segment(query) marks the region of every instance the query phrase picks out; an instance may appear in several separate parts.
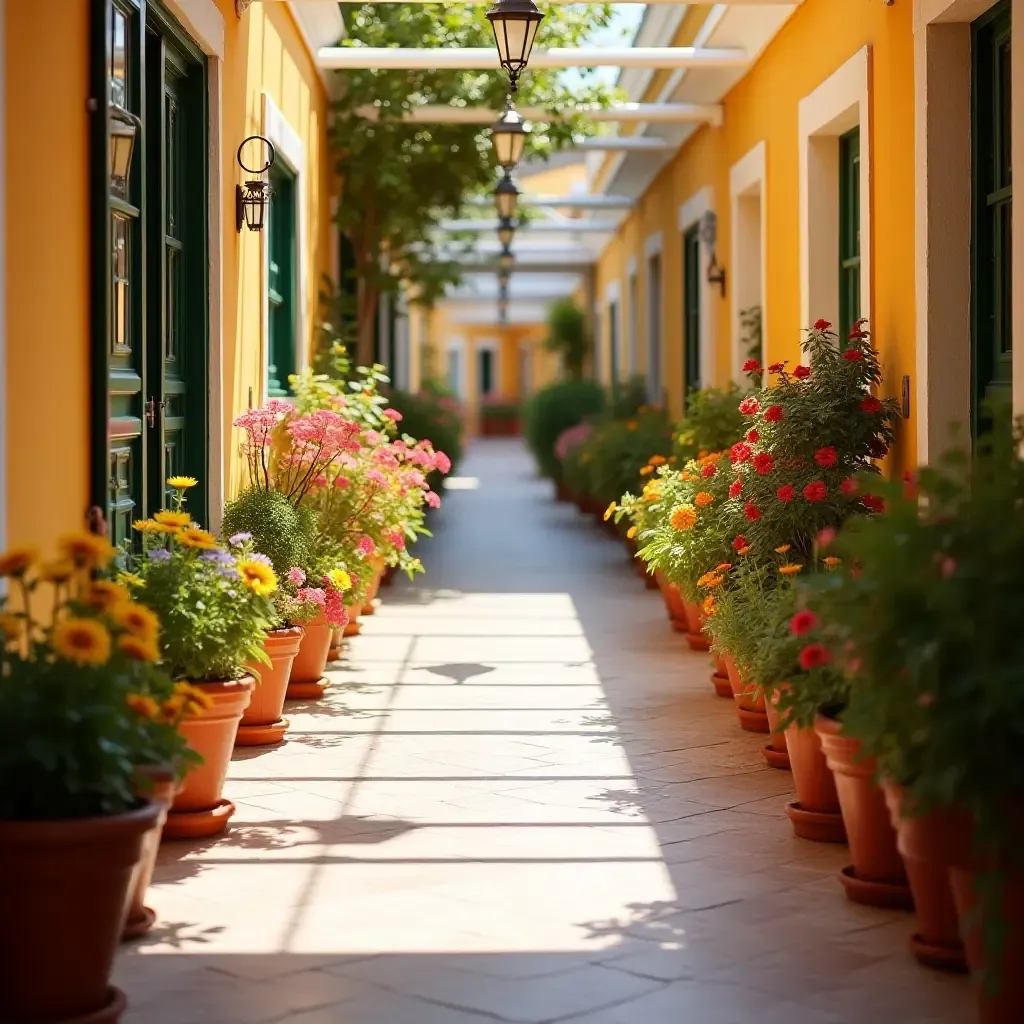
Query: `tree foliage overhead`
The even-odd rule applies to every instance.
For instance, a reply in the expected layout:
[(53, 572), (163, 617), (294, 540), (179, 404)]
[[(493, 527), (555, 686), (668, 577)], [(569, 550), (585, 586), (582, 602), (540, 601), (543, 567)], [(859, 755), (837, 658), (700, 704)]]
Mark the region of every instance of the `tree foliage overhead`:
[[(372, 361), (372, 326), (380, 294), (408, 281), (427, 306), (442, 295), (446, 286), (459, 280), (459, 251), (437, 245), (436, 232), (442, 220), (459, 216), (465, 199), (495, 184), (495, 164), (488, 126), (459, 124), (417, 124), (403, 120), (405, 113), (424, 104), (504, 109), (508, 80), (502, 71), (366, 69), (339, 71), (340, 97), (334, 104), (331, 132), (335, 166), (344, 187), (336, 221), (354, 245), (359, 286), (357, 318), (360, 362)], [(485, 17), (486, 5), (369, 3), (345, 7), (346, 47), (462, 48), (494, 47), (493, 32)], [(527, 69), (520, 80), (517, 105), (542, 107), (555, 113), (582, 104), (607, 105), (611, 92), (600, 83), (577, 77), (569, 79), (559, 71)], [(578, 46), (612, 19), (611, 5), (550, 5), (537, 35), (537, 47)], [(544, 156), (590, 130), (578, 118), (533, 125), (527, 153)]]

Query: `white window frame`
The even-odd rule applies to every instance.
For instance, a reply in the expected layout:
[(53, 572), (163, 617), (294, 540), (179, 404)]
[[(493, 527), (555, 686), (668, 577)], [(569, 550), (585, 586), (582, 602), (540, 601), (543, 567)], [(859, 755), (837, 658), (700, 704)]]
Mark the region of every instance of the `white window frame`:
[(802, 326), (806, 328), (817, 319), (823, 318), (838, 326), (839, 315), (839, 137), (857, 126), (860, 134), (860, 265), (862, 314), (870, 320), (872, 314), (871, 275), (872, 240), (871, 137), (869, 93), (870, 67), (870, 47), (863, 47), (799, 103), (800, 264)]
[(447, 338), (445, 348), (445, 381), (447, 386), (451, 387), (451, 357), (454, 352), (458, 357), (458, 374), (456, 382), (456, 397), (461, 401), (466, 402), (468, 389), (467, 374), (468, 369), (466, 357), (467, 347), (465, 337), (458, 335), (454, 335)]
[[(618, 280), (607, 282), (604, 299), (606, 327), (608, 342), (608, 377), (610, 383), (618, 383), (622, 378), (623, 361), (622, 342), (622, 315), (621, 286)], [(613, 304), (615, 313), (614, 324), (612, 316)], [(614, 379), (612, 373), (613, 367), (616, 373)]]
[[(700, 265), (698, 269), (700, 283), (699, 296), (700, 337), (699, 342), (699, 372), (698, 386), (703, 387), (714, 383), (717, 377), (714, 347), (715, 327), (715, 306), (714, 285), (707, 280), (707, 269), (710, 263), (711, 254), (700, 231), (699, 246)], [(683, 239), (686, 232), (695, 226), (699, 226), (705, 215), (715, 210), (714, 191), (711, 186), (705, 186), (680, 205), (677, 220), (679, 251), (683, 252)], [(686, 310), (682, 309), (680, 348), (681, 358), (685, 361), (683, 325), (685, 321)], [(686, 303), (681, 283), (680, 290), (682, 302)], [(680, 364), (682, 388), (683, 364)], [(685, 404), (685, 394), (681, 397)], [(683, 273), (681, 258), (680, 267)]]
[[(742, 366), (746, 356), (741, 349), (742, 329), (741, 312), (756, 304), (761, 311), (762, 360), (766, 365), (770, 362), (767, 333), (767, 207), (766, 142), (761, 140), (730, 168), (730, 246), (732, 269), (730, 292), (730, 308), (732, 331), (731, 379), (739, 383), (743, 381)], [(758, 206), (756, 224), (751, 205), (755, 199)], [(756, 303), (751, 300), (756, 295)]]
[[(648, 398), (651, 404), (660, 406), (664, 396), (664, 280), (663, 233), (659, 231), (647, 237), (644, 246), (644, 270), (647, 338), (645, 349), (645, 360)], [(657, 305), (653, 300), (651, 266), (655, 256), (659, 260), (659, 279), (657, 283)]]

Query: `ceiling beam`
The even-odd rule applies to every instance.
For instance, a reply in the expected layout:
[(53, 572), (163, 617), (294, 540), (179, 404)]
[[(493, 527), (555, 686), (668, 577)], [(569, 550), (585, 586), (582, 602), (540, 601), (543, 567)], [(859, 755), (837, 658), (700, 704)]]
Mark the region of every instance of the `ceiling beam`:
[[(641, 67), (673, 69), (746, 67), (749, 62), (747, 52), (738, 48), (703, 48), (667, 47), (557, 48), (534, 50), (530, 59), (530, 68), (553, 69), (576, 67)], [(498, 70), (500, 66), (496, 47), (446, 48), (354, 47), (322, 47), (317, 54), (317, 65), (324, 70), (392, 69)]]
[[(564, 220), (544, 220), (521, 223), (517, 229), (525, 237), (538, 234), (576, 234), (581, 233), (596, 234), (613, 233), (618, 230), (618, 223), (611, 221), (596, 221), (568, 218)], [(498, 232), (499, 220), (469, 219), (453, 219), (440, 222), (440, 230), (452, 233)]]
[(674, 151), (679, 147), (668, 140), (659, 137), (631, 135), (632, 136), (598, 136), (586, 138), (574, 143), (571, 148), (581, 150), (605, 152), (641, 152), (658, 153)]
[[(539, 208), (605, 209), (633, 209), (635, 200), (627, 196), (592, 194), (583, 194), (563, 196), (551, 195), (535, 195), (524, 191), (519, 198), (519, 205), (531, 206)], [(467, 201), (468, 206), (493, 207), (494, 201), (492, 196), (474, 196)]]
[[(723, 116), (722, 106), (715, 104), (666, 103), (626, 103), (613, 103), (609, 108), (580, 107), (552, 113), (538, 107), (519, 108), (519, 113), (526, 119), (536, 121), (548, 121), (578, 116), (594, 122), (647, 123), (706, 123), (721, 125)], [(416, 123), (449, 123), (490, 125), (500, 116), (500, 112), (483, 107), (471, 106), (462, 107), (439, 104), (425, 104), (405, 111), (404, 120)], [(379, 108), (370, 104), (356, 111), (361, 117), (371, 120), (379, 119)]]

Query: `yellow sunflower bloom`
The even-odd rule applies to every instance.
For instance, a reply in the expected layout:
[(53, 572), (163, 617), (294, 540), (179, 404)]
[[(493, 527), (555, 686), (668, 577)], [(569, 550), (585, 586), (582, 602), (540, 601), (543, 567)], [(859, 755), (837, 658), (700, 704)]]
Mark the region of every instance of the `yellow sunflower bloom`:
[(128, 633), (140, 639), (151, 642), (155, 642), (160, 626), (158, 616), (149, 608), (131, 601), (124, 601), (115, 605), (111, 610), (112, 618), (117, 625)]
[(613, 501), (609, 505), (606, 509), (603, 516), (604, 521), (609, 521), (614, 514), (617, 508), (617, 503)]
[(176, 530), (189, 526), (191, 522), (191, 517), (188, 513), (184, 512), (165, 510), (161, 510), (153, 516), (154, 521), (162, 526), (171, 527)]
[(791, 548), (791, 544), (784, 544), (774, 549), (777, 554), (784, 554), (788, 552)]
[(258, 595), (263, 596), (268, 595), (276, 591), (278, 584), (276, 575), (271, 567), (259, 561), (252, 559), (246, 559), (237, 563), (237, 568), (242, 578), (243, 584)]
[(44, 564), (40, 567), (39, 576), (44, 581), (56, 584), (67, 582), (74, 575), (75, 567), (73, 563), (65, 559), (59, 559)]
[(694, 509), (691, 505), (685, 504), (676, 508), (672, 513), (670, 519), (671, 526), (676, 530), (680, 531), (684, 531), (693, 527), (697, 521), (697, 515)]
[(801, 571), (803, 567), (801, 564), (791, 563), (787, 563), (779, 568), (780, 573), (787, 576), (792, 576), (797, 574)]
[(99, 666), (105, 664), (109, 659), (111, 647), (111, 637), (104, 625), (97, 620), (91, 619), (70, 618), (58, 623), (53, 632), (52, 644), (55, 650), (61, 657), (81, 665)]
[(214, 550), (217, 546), (216, 538), (208, 532), (196, 527), (188, 527), (179, 531), (176, 535), (176, 539), (183, 545), (190, 548), (205, 550)]
[(196, 486), (198, 483), (198, 479), (188, 476), (174, 476), (167, 479), (167, 483), (172, 489), (181, 490), (185, 490)]
[(0, 577), (21, 577), (38, 561), (38, 551), (33, 548), (21, 548), (8, 551), (0, 556)]
[(336, 568), (327, 573), (327, 577), (333, 587), (339, 591), (346, 591), (352, 588), (352, 578), (344, 569)]
[(713, 503), (714, 497), (710, 492), (702, 491), (695, 495), (694, 501), (697, 506), (703, 508)]
[(58, 542), (58, 549), (62, 557), (71, 561), (76, 567), (93, 569), (105, 567), (115, 554), (115, 549), (106, 537), (83, 531), (63, 535)]
[(120, 604), (130, 601), (130, 595), (126, 587), (119, 583), (107, 580), (95, 580), (90, 583), (85, 595), (84, 600), (91, 606), (105, 610), (109, 610)]
[(141, 717), (152, 719), (156, 718), (160, 712), (160, 705), (152, 698), (148, 696), (140, 694), (129, 694), (126, 698), (126, 703), (131, 710)]
[(116, 581), (127, 587), (141, 588), (145, 586), (145, 581), (136, 574), (128, 572), (120, 572)]
[(129, 634), (125, 634), (119, 637), (117, 644), (119, 650), (131, 659), (146, 662), (154, 662), (159, 660), (160, 653), (154, 639), (145, 638)]

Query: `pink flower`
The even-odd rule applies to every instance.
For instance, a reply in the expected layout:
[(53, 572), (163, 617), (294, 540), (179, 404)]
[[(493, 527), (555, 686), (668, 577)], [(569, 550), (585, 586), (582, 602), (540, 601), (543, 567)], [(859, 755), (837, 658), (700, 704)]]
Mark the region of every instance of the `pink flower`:
[(837, 455), (834, 447), (827, 446), (819, 449), (814, 453), (814, 458), (818, 465), (824, 468), (831, 467), (837, 460)]
[(425, 499), (427, 505), (432, 508), (439, 508), (441, 504), (441, 499), (434, 491), (430, 490), (426, 492)]
[(322, 588), (307, 587), (298, 590), (297, 595), (298, 599), (305, 603), (311, 603), (323, 608), (327, 598), (326, 591)]
[(366, 472), (367, 479), (381, 486), (386, 486), (387, 482), (386, 476), (380, 470), (372, 469)]
[(835, 528), (828, 527), (821, 530), (818, 534), (816, 540), (817, 544), (820, 549), (825, 549), (829, 547), (835, 539), (837, 535)]
[(804, 365), (798, 365), (793, 372), (793, 376), (798, 379), (804, 379), (810, 376), (811, 371), (810, 368)]
[(729, 495), (731, 498), (735, 498), (739, 497), (742, 491), (742, 480), (737, 479), (729, 486)]
[(940, 570), (941, 574), (944, 579), (950, 579), (956, 573), (957, 567), (957, 563), (956, 559), (950, 556), (944, 556), (940, 563)]
[(745, 415), (752, 415), (757, 413), (760, 407), (758, 400), (754, 397), (748, 397), (741, 402), (739, 406), (739, 411)]
[(374, 553), (376, 549), (376, 546), (372, 538), (367, 535), (363, 535), (358, 542), (358, 549), (361, 554), (368, 557)]
[(773, 457), (764, 451), (754, 456), (752, 462), (756, 472), (760, 475), (766, 475), (771, 472), (774, 462)]
[(783, 418), (783, 410), (782, 406), (776, 404), (770, 406), (765, 412), (764, 417), (767, 422), (780, 422)]
[(813, 503), (826, 500), (827, 496), (827, 489), (825, 484), (820, 481), (815, 481), (808, 484), (803, 490), (803, 495), (806, 500)]
[(437, 469), (443, 474), (449, 473), (451, 469), (451, 462), (449, 458), (444, 452), (439, 451), (435, 453), (435, 464)]
[(750, 521), (755, 522), (761, 518), (761, 512), (753, 503), (747, 502), (744, 508), (744, 516)]
[(347, 489), (351, 485), (351, 481), (347, 477), (341, 476), (335, 477), (334, 487), (341, 489)]
[(288, 582), (299, 588), (306, 580), (306, 573), (300, 567), (291, 567), (288, 571), (286, 575)]
[(388, 408), (383, 411), (383, 416), (396, 423), (400, 422), (403, 418), (403, 414), (392, 408)]
[(341, 592), (331, 587), (327, 592), (325, 606), (325, 616), (329, 625), (336, 628), (344, 626), (348, 621)]
[(779, 488), (777, 492), (777, 497), (781, 502), (786, 503), (792, 501), (795, 495), (795, 491), (793, 485), (787, 484)]

